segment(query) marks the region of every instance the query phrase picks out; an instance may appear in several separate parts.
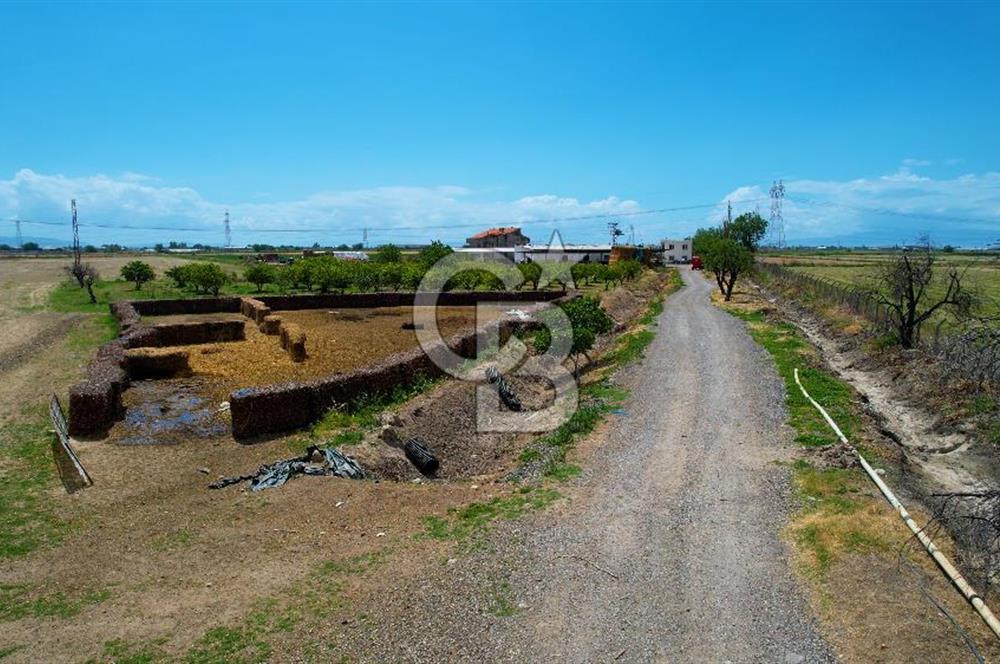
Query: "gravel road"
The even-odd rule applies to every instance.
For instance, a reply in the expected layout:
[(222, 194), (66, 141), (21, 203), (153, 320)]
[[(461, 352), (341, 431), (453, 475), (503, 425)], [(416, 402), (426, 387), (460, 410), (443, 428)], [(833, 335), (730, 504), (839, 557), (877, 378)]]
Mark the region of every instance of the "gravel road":
[[(779, 535), (790, 508), (787, 470), (775, 462), (792, 457), (791, 435), (784, 425), (784, 387), (767, 354), (750, 339), (741, 322), (710, 305), (710, 285), (696, 273), (683, 270), (686, 287), (668, 299), (657, 336), (631, 380), (633, 394), (598, 454), (592, 457), (565, 507), (549, 510), (496, 536), (492, 550), (458, 558), (435, 580), (402, 590), (407, 608), (398, 621), (389, 616), (359, 647), (372, 660), (583, 662), (824, 662), (836, 660), (815, 629), (809, 608), (789, 569), (788, 552)], [(490, 595), (507, 594), (499, 610)]]

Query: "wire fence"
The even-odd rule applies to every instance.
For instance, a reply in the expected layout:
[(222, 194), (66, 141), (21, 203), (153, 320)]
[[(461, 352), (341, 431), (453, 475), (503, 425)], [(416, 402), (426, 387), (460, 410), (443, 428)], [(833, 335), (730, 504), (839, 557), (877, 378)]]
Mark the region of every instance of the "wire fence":
[(841, 306), (868, 320), (881, 330), (891, 329), (891, 319), (888, 308), (874, 296), (868, 288), (852, 286), (795, 271), (774, 263), (761, 262), (756, 264), (756, 270), (782, 282), (791, 284), (827, 302)]
[[(949, 377), (959, 377), (975, 390), (992, 395), (995, 399), (1000, 400), (1000, 317), (982, 318), (971, 318), (945, 325), (946, 319), (941, 317), (923, 333), (919, 346), (921, 350), (938, 361), (939, 368)], [(889, 308), (874, 295), (869, 288), (849, 285), (798, 272), (777, 264), (760, 262), (755, 265), (757, 273), (784, 284), (793, 286), (801, 292), (819, 300), (842, 307), (869, 321), (876, 332), (885, 333), (893, 330), (894, 324)]]

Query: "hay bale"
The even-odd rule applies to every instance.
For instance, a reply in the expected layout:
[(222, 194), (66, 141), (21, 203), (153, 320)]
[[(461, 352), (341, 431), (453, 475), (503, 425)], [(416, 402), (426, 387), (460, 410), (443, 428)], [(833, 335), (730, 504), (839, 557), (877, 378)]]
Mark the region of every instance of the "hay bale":
[(73, 386), (69, 393), (69, 433), (73, 436), (91, 436), (104, 435), (113, 424), (120, 410), (119, 406), (120, 394), (110, 382), (98, 382), (87, 380)]
[(276, 315), (267, 315), (259, 324), (259, 329), (263, 334), (272, 335), (278, 335), (281, 329), (282, 321), (281, 317)]
[(129, 348), (156, 346), (160, 345), (160, 334), (158, 329), (140, 323), (133, 326), (124, 334), (120, 338), (124, 347)]
[(244, 388), (231, 393), (229, 398), (233, 437), (240, 441), (264, 434), (279, 432), (306, 426), (320, 417), (324, 411), (317, 408), (316, 404), (314, 383), (288, 383), (254, 388)]
[(135, 307), (129, 302), (117, 302), (110, 304), (110, 311), (117, 320), (123, 333), (127, 331), (133, 326), (141, 323), (141, 318)]
[(185, 350), (173, 350), (138, 349), (127, 352), (127, 369), (129, 376), (133, 379), (170, 377), (180, 375), (190, 375), (191, 371), (189, 360), (189, 352)]
[(280, 343), (282, 348), (288, 351), (293, 361), (300, 362), (305, 360), (307, 356), (305, 347), (306, 337), (305, 333), (300, 326), (294, 323), (290, 323), (282, 322), (280, 328)]
[(294, 362), (302, 362), (307, 358), (306, 347), (306, 334), (300, 329), (289, 332), (289, 340), (288, 351), (291, 358)]

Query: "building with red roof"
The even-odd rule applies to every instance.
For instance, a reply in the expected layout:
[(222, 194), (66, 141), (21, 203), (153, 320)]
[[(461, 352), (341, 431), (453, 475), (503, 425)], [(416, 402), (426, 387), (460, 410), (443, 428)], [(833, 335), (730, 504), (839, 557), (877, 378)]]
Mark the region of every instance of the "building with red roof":
[(526, 245), (530, 242), (530, 238), (523, 235), (519, 227), (499, 227), (489, 229), (473, 235), (467, 239), (466, 246), (472, 248), (508, 248)]

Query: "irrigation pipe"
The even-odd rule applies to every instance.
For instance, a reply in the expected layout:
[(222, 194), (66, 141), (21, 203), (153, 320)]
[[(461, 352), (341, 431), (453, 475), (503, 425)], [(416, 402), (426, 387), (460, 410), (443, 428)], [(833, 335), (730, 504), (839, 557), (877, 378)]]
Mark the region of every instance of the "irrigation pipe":
[(972, 605), (983, 620), (996, 636), (1000, 637), (1000, 622), (979, 595), (942, 551), (938, 549), (929, 536), (917, 524), (891, 490), (858, 450), (850, 443), (836, 423), (822, 406), (810, 396), (800, 381), (798, 368), (794, 368), (795, 381), (802, 393), (821, 414), (843, 443), (853, 451), (859, 460), (862, 467), (903, 521), (922, 544), (926, 550), (952, 582)]

